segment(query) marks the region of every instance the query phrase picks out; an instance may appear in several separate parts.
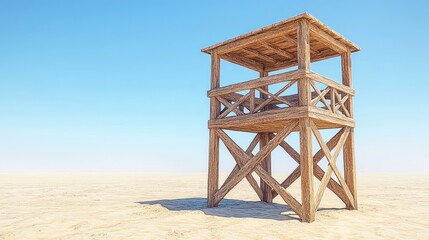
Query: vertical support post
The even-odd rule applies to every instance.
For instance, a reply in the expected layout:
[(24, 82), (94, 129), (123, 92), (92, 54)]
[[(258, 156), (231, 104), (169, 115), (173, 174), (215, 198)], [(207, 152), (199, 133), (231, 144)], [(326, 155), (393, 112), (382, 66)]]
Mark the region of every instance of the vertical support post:
[[(302, 222), (313, 222), (315, 219), (315, 211), (313, 181), (313, 165), (312, 142), (312, 135), (309, 118), (302, 118), (300, 121), (300, 160), (301, 182), (302, 213)], [(306, 20), (303, 20), (298, 23), (297, 36), (298, 69), (303, 69), (308, 73), (310, 70), (310, 36), (308, 24)], [(298, 84), (299, 106), (309, 106), (311, 100), (309, 79), (304, 78), (299, 80)]]
[[(343, 148), (344, 172), (345, 181), (353, 196), (354, 203), (355, 207), (348, 204), (346, 206), (347, 209), (353, 210), (357, 210), (357, 197), (356, 174), (355, 156), (354, 141), (354, 128), (352, 128), (346, 141)], [(343, 84), (347, 86), (352, 87), (352, 81), (351, 58), (351, 52), (349, 47), (346, 52), (341, 55), (342, 73), (342, 80)], [(348, 110), (353, 119), (353, 101), (351, 95), (347, 101), (346, 100), (345, 106)]]
[[(263, 193), (263, 201), (267, 202), (268, 203), (272, 203), (273, 198), (272, 194), (272, 190), (270, 186), (267, 184), (261, 179), (260, 178), (260, 183), (261, 189)], [(270, 152), (261, 163), (261, 167), (271, 176), (271, 154)], [(260, 144), (260, 148), (261, 148), (268, 144), (269, 140), (269, 132), (265, 133), (261, 133)], [(264, 77), (268, 76), (268, 72), (262, 71), (264, 72), (260, 72), (260, 77)], [(267, 99), (267, 98), (266, 94), (260, 93), (260, 98), (263, 99)], [(261, 88), (265, 89), (264, 90), (268, 91), (268, 86), (266, 86)], [(267, 107), (266, 107), (262, 110), (266, 110), (269, 108)]]
[[(306, 71), (306, 72), (310, 72), (310, 34), (308, 24), (306, 20), (302, 20), (298, 23), (297, 36), (297, 51), (298, 65), (298, 69), (302, 69)], [(310, 92), (310, 88), (309, 79), (303, 78), (298, 81), (299, 106), (306, 106), (310, 105), (311, 97)]]
[[(217, 205), (215, 201), (215, 195), (218, 190), (219, 186), (219, 138), (216, 132), (216, 129), (209, 129), (209, 152), (208, 175), (208, 197), (207, 203), (208, 207), (216, 207)], [(220, 59), (216, 51), (211, 51), (211, 89), (220, 88)], [(210, 119), (215, 119), (219, 115), (220, 109), (220, 102), (214, 97), (210, 97)]]

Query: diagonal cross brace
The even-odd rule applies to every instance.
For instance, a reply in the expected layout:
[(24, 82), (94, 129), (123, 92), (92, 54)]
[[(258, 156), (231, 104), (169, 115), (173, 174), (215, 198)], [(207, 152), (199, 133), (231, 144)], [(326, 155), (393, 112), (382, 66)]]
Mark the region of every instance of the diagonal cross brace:
[[(327, 187), (329, 180), (331, 180), (332, 173), (333, 169), (332, 167), (329, 167), (321, 180), (318, 191), (316, 195), (316, 200), (315, 209), (317, 209), (323, 196), (326, 187)], [(336, 146), (336, 148), (333, 155), (331, 156), (327, 156), (327, 158), (331, 158), (329, 162), (329, 165), (335, 165), (339, 154), (350, 132), (350, 128), (346, 128), (345, 132), (342, 134)]]
[(301, 204), (297, 201), (272, 177), (259, 165), (262, 160), (276, 147), (280, 144), (287, 135), (289, 135), (298, 124), (298, 121), (294, 121), (284, 128), (264, 147), (253, 157), (251, 158), (234, 142), (225, 134), (222, 130), (216, 129), (219, 136), (223, 141), (234, 157), (240, 159), (239, 161), (246, 161), (245, 165), (237, 172), (235, 176), (231, 178), (229, 182), (225, 183), (215, 194), (215, 202), (217, 203), (235, 186), (247, 175), (253, 171), (254, 171), (272, 188), (280, 195), (291, 208), (295, 212), (301, 217), (302, 213)]
[[(325, 173), (323, 169), (316, 164), (323, 159), (324, 155), (323, 149), (320, 149), (313, 157), (313, 167), (314, 175), (321, 181)], [(334, 193), (335, 193), (346, 205), (349, 201), (345, 193), (343, 188), (337, 182), (330, 178), (327, 187)], [(300, 167), (299, 165), (281, 184), (285, 188), (287, 188), (301, 176)], [(344, 129), (342, 129), (330, 139), (326, 145), (331, 150), (335, 147), (343, 133), (344, 133)], [(299, 154), (295, 151), (298, 157), (294, 157), (288, 152), (294, 160), (298, 162), (295, 158), (299, 158)], [(277, 197), (277, 192), (273, 191), (273, 197)]]
[(324, 152), (327, 159), (330, 167), (336, 176), (345, 192), (348, 199), (354, 208), (354, 198), (349, 189), (345, 181), (341, 175), (337, 167), (333, 161), (333, 159), (328, 147), (327, 146), (323, 140), (323, 139), (315, 124), (314, 124), (311, 120), (310, 125), (316, 138)]
[[(263, 199), (263, 193), (257, 182), (254, 178), (252, 174), (247, 174), (246, 178), (249, 182), (249, 183), (255, 191), (262, 202)], [(260, 134), (256, 134), (256, 135), (248, 147), (245, 152), (248, 155), (253, 157), (253, 156), (252, 152), (260, 140)], [(243, 163), (235, 158), (234, 158), (236, 162), (235, 166), (227, 178), (222, 186), (222, 188), (225, 183), (229, 182), (232, 177), (237, 173), (244, 163)], [(225, 139), (221, 141), (225, 142)]]

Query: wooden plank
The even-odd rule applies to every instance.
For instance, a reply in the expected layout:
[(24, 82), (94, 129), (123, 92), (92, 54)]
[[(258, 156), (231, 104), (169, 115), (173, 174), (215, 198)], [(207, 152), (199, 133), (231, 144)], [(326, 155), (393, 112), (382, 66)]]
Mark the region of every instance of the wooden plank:
[(307, 73), (306, 76), (311, 79), (321, 83), (327, 86), (329, 86), (337, 89), (338, 90), (351, 95), (355, 95), (355, 93), (354, 89), (345, 85), (343, 85), (332, 80), (328, 78), (314, 72), (309, 72), (311, 73)]
[[(268, 30), (264, 31), (261, 29), (248, 33), (246, 37), (242, 37), (241, 39), (234, 40), (234, 39), (229, 40), (230, 42), (220, 46), (216, 48), (219, 52), (221, 54), (227, 53), (233, 51), (246, 47), (256, 42), (261, 41), (268, 39), (273, 38), (286, 32), (291, 32), (294, 30), (295, 24), (292, 22), (286, 23), (280, 26), (274, 27)], [(202, 51), (206, 51), (204, 48)]]
[[(235, 104), (230, 105), (228, 109), (217, 117), (218, 118), (223, 118), (229, 114), (229, 113), (235, 109), (236, 111), (236, 108), (250, 96), (250, 92), (246, 94), (234, 103)], [(244, 113), (242, 112), (240, 112), (236, 115), (244, 115)], [(219, 97), (218, 95), (217, 97)]]
[[(262, 112), (252, 114), (221, 119), (209, 120), (208, 125), (209, 128), (226, 128), (238, 126), (243, 125), (254, 125), (281, 120), (286, 120), (300, 118), (309, 116), (308, 107), (298, 107), (279, 109)], [(325, 111), (324, 109), (320, 111)]]
[[(208, 174), (207, 195), (208, 201), (207, 203), (208, 207), (216, 207), (215, 195), (218, 190), (219, 184), (219, 138), (216, 133), (216, 129), (209, 129), (209, 149), (208, 170)], [(211, 89), (217, 89), (220, 85), (220, 59), (216, 51), (212, 51), (211, 56)], [(214, 97), (210, 97), (210, 119), (216, 119), (220, 111), (220, 102)]]
[(316, 27), (312, 24), (310, 24), (309, 29), (310, 31), (317, 40), (325, 44), (326, 46), (339, 53), (343, 53), (343, 52), (347, 51), (347, 48), (340, 42), (319, 28)]
[[(284, 34), (285, 39), (290, 42), (291, 42), (295, 45), (297, 46), (298, 45), (297, 40), (293, 38), (288, 34)], [(319, 55), (320, 53), (320, 52), (314, 49), (310, 48), (310, 52), (314, 54), (315, 55)]]
[[(256, 165), (254, 170), (264, 181), (278, 193), (291, 208), (294, 211), (301, 217), (302, 213), (301, 210), (301, 206), (298, 201), (297, 201), (284, 189), (280, 185), (273, 177), (259, 165)], [(234, 141), (228, 141), (228, 147), (232, 151), (230, 151), (233, 156), (241, 161), (247, 162), (251, 161), (251, 160)], [(223, 134), (219, 129), (218, 134), (223, 137), (228, 138), (228, 136)]]
[(270, 63), (275, 63), (276, 61), (276, 60), (269, 56), (262, 54), (256, 50), (248, 48), (245, 48), (240, 50), (250, 55), (257, 57)]
[[(237, 164), (239, 169), (243, 167), (246, 163), (245, 159), (235, 157), (234, 153), (234, 149), (231, 149), (230, 145), (234, 143), (234, 142), (225, 132), (218, 128), (217, 133), (220, 138), (224, 143), (228, 150), (234, 158)], [(257, 182), (254, 178), (252, 174), (248, 174), (247, 173), (246, 178), (259, 197), (263, 199), (263, 192), (261, 188), (260, 189)], [(232, 175), (231, 178), (228, 179), (224, 182), (228, 182), (235, 175)], [(250, 152), (247, 156), (251, 154)]]
[(337, 124), (342, 126), (355, 127), (355, 121), (351, 118), (339, 114), (335, 114), (327, 110), (318, 107), (312, 106), (311, 105), (308, 109), (308, 116), (314, 119), (321, 120), (332, 123)]
[[(260, 184), (263, 194), (263, 201), (267, 202), (268, 203), (272, 203), (272, 190), (270, 186), (261, 178), (260, 180)], [(262, 169), (264, 169), (267, 173), (267, 174), (271, 176), (271, 154), (268, 154), (262, 162), (261, 165)], [(267, 145), (269, 141), (269, 138), (268, 134), (270, 133), (261, 133), (260, 148), (261, 149)]]
[(216, 96), (216, 99), (224, 105), (225, 107), (220, 113), (219, 117), (217, 118), (223, 118), (221, 117), (227, 110), (228, 112), (225, 116), (231, 112), (232, 110), (237, 116), (240, 115), (244, 115), (243, 111), (240, 110), (235, 107), (235, 109), (232, 104), (222, 97), (220, 96)]
[[(298, 106), (298, 94), (290, 94), (292, 95), (280, 96), (279, 97), (291, 103), (296, 106), (297, 104)], [(222, 95), (223, 98), (229, 101), (236, 101), (244, 95), (237, 93), (230, 93), (228, 94)], [(283, 102), (278, 101), (275, 99), (273, 99), (270, 104), (270, 108), (277, 108), (273, 105), (275, 104), (279, 104)], [(260, 104), (265, 101), (260, 98), (255, 97), (254, 102), (259, 105)], [(312, 91), (311, 94), (312, 99), (313, 99), (319, 95), (314, 91)], [(243, 102), (243, 104), (246, 108), (250, 109), (250, 103), (248, 106), (247, 102)], [(330, 95), (324, 97), (327, 99), (330, 99)], [(249, 90), (252, 91), (252, 89)]]
[(302, 70), (296, 70), (288, 72), (264, 77), (263, 77), (231, 85), (208, 91), (208, 97), (210, 97), (232, 93), (241, 91), (249, 89), (256, 88), (264, 86), (278, 83), (283, 82), (295, 80), (299, 79), (305, 76), (305, 72)]
[(336, 176), (344, 190), (349, 201), (354, 206), (354, 202), (353, 197), (348, 187), (340, 173), (336, 165), (334, 164), (332, 156), (328, 148), (323, 140), (323, 138), (318, 130), (316, 125), (312, 122), (310, 122), (311, 127), (316, 138), (316, 139), (323, 150), (327, 159), (329, 163), (329, 166), (332, 170)]
[[(261, 178), (260, 180), (260, 184), (263, 194), (263, 201), (270, 203), (272, 202), (272, 190), (270, 186)], [(269, 96), (265, 93), (268, 91), (269, 87), (268, 85), (264, 86), (260, 87), (262, 88), (258, 88), (260, 96), (260, 98), (264, 100), (265, 101), (253, 110), (256, 112), (260, 110), (264, 111), (270, 109), (267, 107), (263, 107), (265, 103), (266, 103), (270, 100), (266, 100)], [(261, 163), (261, 168), (267, 172), (267, 174), (271, 176), (271, 153), (269, 153)], [(269, 140), (268, 135), (270, 133), (261, 133), (261, 136), (259, 144), (260, 149), (264, 148), (268, 143)], [(261, 72), (260, 73), (260, 77), (267, 77), (269, 72), (263, 71)]]
[(284, 50), (269, 43), (264, 41), (261, 41), (260, 44), (264, 47), (268, 49), (269, 49), (277, 54), (287, 58), (289, 59), (293, 59), (294, 57), (294, 55), (285, 50)]
[(315, 208), (314, 204), (313, 175), (313, 164), (312, 143), (312, 139), (310, 123), (312, 121), (308, 118), (304, 118), (299, 120), (300, 124), (300, 161), (301, 183), (301, 187), (302, 221), (307, 222), (313, 222), (315, 219)]
[[(315, 203), (316, 211), (320, 203), (326, 188), (328, 184), (331, 179), (332, 171), (333, 168), (329, 167), (324, 175), (321, 180), (318, 191), (317, 192), (315, 200)], [(331, 160), (330, 164), (334, 164), (335, 165), (339, 154), (349, 134), (350, 131), (347, 127), (344, 133), (343, 133), (338, 142)]]
[[(345, 181), (351, 192), (354, 198), (354, 204), (346, 204), (346, 209), (358, 209), (357, 198), (356, 173), (355, 152), (354, 133), (354, 129), (351, 129), (351, 131), (343, 149), (344, 169), (344, 173)], [(343, 84), (347, 86), (352, 87), (352, 74), (351, 51), (349, 47), (346, 53), (342, 54), (341, 58), (342, 66), (342, 80)], [(347, 102), (346, 100), (345, 106), (349, 111), (351, 117), (353, 117), (353, 100), (351, 95)]]
[[(261, 134), (257, 133), (249, 145), (245, 152), (248, 155), (252, 157), (254, 157), (253, 156), (252, 152), (258, 144), (260, 140), (260, 135)], [(240, 168), (238, 164), (237, 163), (229, 175), (226, 179), (223, 185), (221, 186), (225, 185), (226, 182), (229, 182), (230, 178), (235, 175)], [(262, 193), (261, 191), (260, 200), (262, 200)]]
[[(338, 93), (339, 92), (335, 91), (335, 96), (336, 94), (337, 99), (339, 99), (338, 103), (341, 107), (342, 111), (347, 117), (351, 117), (351, 115), (347, 108), (344, 104), (343, 99), (342, 100)], [(344, 97), (346, 101), (347, 99), (346, 97)]]
[(236, 64), (241, 65), (256, 71), (259, 71), (264, 69), (264, 64), (260, 62), (253, 60), (249, 58), (246, 58), (236, 54), (222, 54), (224, 55), (220, 55), (222, 59), (229, 61)]
[(244, 166), (239, 170), (235, 176), (231, 178), (229, 182), (227, 183), (216, 192), (215, 197), (215, 203), (217, 203), (224, 198), (224, 196), (244, 178), (248, 174), (259, 165), (264, 158), (288, 135), (289, 135), (297, 124), (297, 120), (287, 126), (277, 134), (275, 138), (274, 138), (264, 147), (252, 158), (248, 160)]
[[(314, 83), (311, 79), (310, 82), (310, 84), (314, 90), (315, 90), (318, 95), (319, 93), (319, 100), (321, 100), (324, 105), (325, 105), (326, 109), (332, 112), (332, 110), (330, 106), (330, 104), (328, 104), (325, 98), (325, 96), (327, 92), (322, 93), (319, 89)], [(315, 105), (318, 103), (316, 102), (315, 102), (316, 104), (313, 104), (313, 101), (311, 101), (310, 105)], [(326, 89), (324, 90), (327, 90), (328, 89), (329, 91), (329, 87)]]
[(353, 197), (353, 204), (346, 204), (346, 209), (357, 210), (358, 208), (357, 201), (357, 197), (356, 174), (355, 156), (354, 143), (354, 129), (352, 128), (343, 149), (344, 169), (344, 173), (345, 181)]
[(310, 34), (309, 30), (308, 23), (307, 21), (303, 19), (298, 22), (297, 41), (297, 49), (298, 67), (299, 69), (303, 69), (307, 72), (311, 71), (310, 70)]
[(330, 96), (331, 106), (332, 112), (336, 114), (337, 113), (336, 106), (336, 97), (335, 93), (338, 91), (334, 88), (330, 87), (328, 87), (330, 90)]
[(219, 204), (216, 202), (215, 195), (218, 191), (219, 181), (219, 138), (216, 133), (216, 129), (210, 129), (209, 132), (209, 152), (208, 175), (208, 201), (207, 203), (208, 207), (215, 207)]
[(249, 109), (250, 113), (254, 113), (255, 111), (255, 89), (250, 89), (250, 97), (249, 106), (250, 104)]
[[(313, 171), (315, 176), (321, 181), (325, 173), (317, 164), (325, 156), (322, 148), (313, 156), (313, 167), (314, 167)], [(330, 179), (327, 187), (335, 194), (346, 204), (349, 202), (342, 187), (332, 179)], [(280, 184), (285, 188), (287, 188), (301, 176), (300, 171), (300, 165)], [(329, 150), (332, 150), (337, 144), (344, 131), (343, 129), (342, 129), (330, 139), (326, 145), (328, 146)], [(273, 191), (273, 197), (277, 197), (277, 193)]]

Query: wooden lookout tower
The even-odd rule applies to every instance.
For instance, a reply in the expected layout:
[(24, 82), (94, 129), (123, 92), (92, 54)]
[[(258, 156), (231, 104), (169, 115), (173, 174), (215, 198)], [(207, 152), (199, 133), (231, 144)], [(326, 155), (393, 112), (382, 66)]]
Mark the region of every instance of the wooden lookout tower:
[[(355, 170), (353, 105), (352, 100), (355, 92), (352, 86), (351, 53), (360, 50), (357, 46), (307, 13), (300, 15), (203, 49), (203, 52), (211, 55), (211, 89), (207, 92), (210, 99), (209, 143), (208, 192), (208, 207), (216, 207), (226, 194), (242, 180), (246, 178), (261, 200), (270, 203), (274, 197), (280, 196), (293, 211), (305, 222), (312, 222), (327, 187), (344, 202), (347, 209), (357, 209), (357, 198)], [(234, 63), (259, 72), (259, 78), (226, 86), (220, 86), (220, 59)], [(277, 147), (284, 149), (299, 166), (281, 184), (271, 176), (271, 152)], [(342, 80), (337, 82), (310, 70), (310, 63), (334, 57), (341, 57)], [(219, 140), (221, 140), (237, 163), (223, 185), (219, 186)], [(245, 148), (241, 148), (224, 130), (247, 132), (256, 134), (252, 142)], [(299, 178), (301, 183), (301, 201), (294, 198), (286, 189)], [(299, 149), (295, 150), (285, 139), (293, 132), (299, 132)], [(337, 133), (329, 140), (324, 138), (321, 129), (336, 129)], [(342, 149), (343, 154), (344, 170), (342, 175), (336, 163)], [(270, 72), (295, 66), (296, 70), (270, 75)], [(327, 159), (328, 166), (325, 171), (318, 164), (323, 159)], [(316, 178), (320, 181), (318, 189), (313, 189), (313, 182)], [(253, 171), (260, 177), (260, 185), (254, 178)], [(258, 144), (260, 151), (253, 153)], [(274, 85), (279, 87), (272, 91)]]

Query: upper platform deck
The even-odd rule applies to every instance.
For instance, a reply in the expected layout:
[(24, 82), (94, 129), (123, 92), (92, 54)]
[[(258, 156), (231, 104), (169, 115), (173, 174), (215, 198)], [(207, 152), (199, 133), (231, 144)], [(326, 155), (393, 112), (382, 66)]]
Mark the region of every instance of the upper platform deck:
[(269, 72), (298, 65), (297, 48), (298, 22), (304, 20), (308, 22), (310, 33), (311, 57), (310, 55), (311, 62), (319, 61), (325, 59), (338, 56), (342, 53), (348, 51), (353, 52), (360, 51), (359, 47), (342, 36), (309, 14), (305, 13), (295, 17), (276, 23), (248, 33), (203, 49), (201, 51), (210, 55), (215, 50), (220, 58), (260, 72), (262, 71)]

